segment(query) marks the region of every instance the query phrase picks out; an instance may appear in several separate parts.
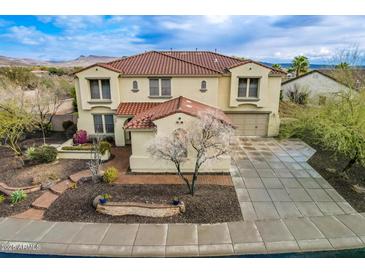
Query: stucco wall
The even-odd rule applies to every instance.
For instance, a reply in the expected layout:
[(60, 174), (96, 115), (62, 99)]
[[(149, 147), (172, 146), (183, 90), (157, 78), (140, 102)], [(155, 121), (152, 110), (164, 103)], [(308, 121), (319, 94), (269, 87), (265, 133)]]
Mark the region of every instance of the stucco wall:
[[(213, 106), (217, 106), (218, 98), (218, 77), (171, 77), (171, 98), (182, 96)], [(125, 77), (121, 76), (119, 80), (120, 86), (120, 100), (123, 102), (144, 102), (148, 101), (155, 102), (160, 102), (165, 101), (170, 99), (152, 98), (149, 97), (149, 77)], [(201, 83), (203, 80), (207, 82), (207, 90), (203, 92), (200, 91)], [(132, 90), (132, 85), (133, 81), (137, 81), (139, 90), (136, 92)]]
[[(130, 167), (133, 172), (176, 172), (176, 168), (173, 163), (163, 160), (155, 159), (148, 153), (147, 148), (151, 141), (157, 136), (165, 136), (172, 133), (177, 128), (187, 129), (197, 118), (184, 114), (178, 113), (155, 121), (157, 127), (157, 131), (132, 131), (132, 154), (130, 158)], [(204, 172), (228, 172), (230, 167), (230, 156), (228, 155), (219, 159), (208, 162), (202, 166), (201, 171)], [(182, 170), (185, 172), (191, 172), (194, 170), (195, 160), (195, 150), (191, 147), (188, 148), (188, 159), (182, 166)], [(177, 124), (176, 121), (183, 122)]]
[(334, 93), (347, 90), (347, 87), (317, 72), (312, 73), (307, 75), (289, 82), (282, 85), (281, 90), (282, 88), (284, 99), (287, 99), (287, 91), (294, 90), (296, 86), (300, 90), (306, 91), (310, 92), (310, 97), (313, 99), (317, 99), (318, 96), (325, 96)]

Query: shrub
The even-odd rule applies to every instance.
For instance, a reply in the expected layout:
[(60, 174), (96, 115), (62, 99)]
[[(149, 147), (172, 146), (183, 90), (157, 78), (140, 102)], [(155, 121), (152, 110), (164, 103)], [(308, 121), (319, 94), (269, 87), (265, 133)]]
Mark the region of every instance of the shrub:
[(0, 194), (0, 204), (5, 201), (6, 198), (5, 197), (3, 194)]
[(27, 156), (29, 159), (38, 163), (49, 163), (55, 161), (57, 157), (57, 150), (55, 147), (44, 145), (45, 146), (35, 147), (29, 148), (27, 151)]
[(105, 151), (109, 151), (110, 153), (111, 148), (111, 144), (109, 142), (105, 141), (101, 141), (99, 145), (99, 152), (103, 155), (107, 152)]
[(14, 204), (15, 204), (25, 199), (26, 199), (27, 195), (23, 190), (17, 190), (13, 192), (10, 197), (11, 199), (11, 203)]
[(305, 89), (301, 88), (296, 85), (294, 87), (288, 90), (286, 95), (290, 101), (296, 104), (302, 105), (306, 105), (308, 102), (309, 95), (309, 91)]
[(73, 140), (74, 144), (83, 144), (87, 143), (88, 139), (87, 132), (84, 130), (78, 130), (73, 136)]
[(107, 168), (103, 175), (103, 178), (104, 182), (109, 183), (111, 183), (115, 181), (118, 177), (118, 170), (114, 167), (110, 167), (108, 168)]
[(72, 125), (65, 130), (65, 134), (67, 138), (69, 138), (73, 137), (73, 136), (76, 132), (77, 131), (77, 127), (76, 124), (74, 124)]
[(68, 121), (64, 121), (62, 124), (62, 126), (65, 131), (70, 127), (74, 125), (74, 122), (70, 120), (66, 120)]

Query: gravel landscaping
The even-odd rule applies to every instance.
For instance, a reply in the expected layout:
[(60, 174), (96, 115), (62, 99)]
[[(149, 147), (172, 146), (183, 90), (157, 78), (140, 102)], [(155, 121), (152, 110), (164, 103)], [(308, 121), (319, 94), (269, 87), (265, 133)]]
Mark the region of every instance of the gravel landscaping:
[[(110, 185), (102, 183), (94, 184), (90, 181), (79, 183), (77, 189), (69, 189), (46, 210), (44, 217), (45, 220), (56, 221), (67, 221), (125, 223), (212, 223), (234, 221), (241, 221), (242, 217), (234, 186), (201, 185), (197, 187), (197, 191), (194, 197), (187, 193), (186, 186), (182, 185)], [(108, 193), (113, 197), (111, 201), (133, 201), (153, 203), (170, 203), (174, 196), (178, 196), (186, 205), (186, 213), (175, 216), (163, 218), (156, 218), (136, 216), (124, 216), (114, 217), (101, 214), (96, 212), (92, 205), (92, 201), (97, 195)]]
[(365, 168), (355, 165), (347, 172), (347, 177), (342, 176), (339, 171), (341, 171), (346, 165), (349, 160), (344, 157), (339, 156), (335, 157), (334, 153), (329, 151), (323, 150), (319, 147), (311, 144), (317, 151), (311, 158), (308, 162), (311, 166), (327, 180), (336, 190), (341, 196), (345, 198), (347, 202), (351, 204), (351, 206), (359, 212), (365, 212), (365, 193), (358, 193), (353, 190), (352, 186), (357, 184), (365, 188)]
[(42, 191), (39, 191), (27, 194), (27, 198), (24, 200), (15, 204), (11, 204), (10, 199), (10, 197), (7, 197), (6, 200), (1, 203), (0, 204), (0, 217), (5, 217), (15, 215), (23, 212), (30, 208), (32, 203), (44, 192)]

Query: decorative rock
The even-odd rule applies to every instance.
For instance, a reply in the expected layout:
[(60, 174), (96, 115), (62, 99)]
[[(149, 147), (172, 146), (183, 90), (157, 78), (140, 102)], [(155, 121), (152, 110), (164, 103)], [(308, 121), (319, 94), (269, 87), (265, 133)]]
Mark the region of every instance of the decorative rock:
[(17, 187), (11, 187), (7, 185), (4, 183), (0, 182), (0, 192), (4, 193), (5, 194), (10, 196), (12, 193), (13, 192), (17, 190), (23, 190), (26, 194), (38, 191), (41, 189), (41, 184), (29, 186)]
[(183, 213), (186, 211), (184, 203), (182, 201), (179, 205), (159, 204), (150, 204), (135, 202), (108, 202), (104, 204), (100, 203), (99, 199), (103, 197), (100, 195), (94, 198), (93, 204), (97, 212), (108, 215), (115, 216), (135, 215), (139, 216), (150, 217), (168, 217)]
[(357, 184), (358, 185), (353, 185), (352, 187), (354, 190), (355, 191), (358, 193), (363, 193), (364, 195), (365, 191), (365, 187), (363, 187)]

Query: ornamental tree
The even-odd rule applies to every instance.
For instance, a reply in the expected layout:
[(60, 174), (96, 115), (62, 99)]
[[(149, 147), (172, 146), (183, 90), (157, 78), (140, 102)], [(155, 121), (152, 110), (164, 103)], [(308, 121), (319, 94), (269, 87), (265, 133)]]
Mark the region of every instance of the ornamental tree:
[[(198, 115), (199, 120), (196, 122), (191, 124), (186, 130), (182, 129), (178, 129), (168, 136), (157, 136), (148, 147), (149, 153), (154, 157), (172, 162), (175, 166), (178, 174), (185, 183), (189, 192), (193, 197), (195, 190), (199, 171), (203, 164), (206, 164), (210, 161), (218, 159), (229, 151), (229, 141), (233, 133), (233, 128), (225, 122), (217, 118), (217, 114), (210, 112), (203, 112)], [(191, 155), (195, 162), (191, 181), (182, 171), (182, 166), (188, 159), (188, 154), (191, 149), (193, 154)]]

